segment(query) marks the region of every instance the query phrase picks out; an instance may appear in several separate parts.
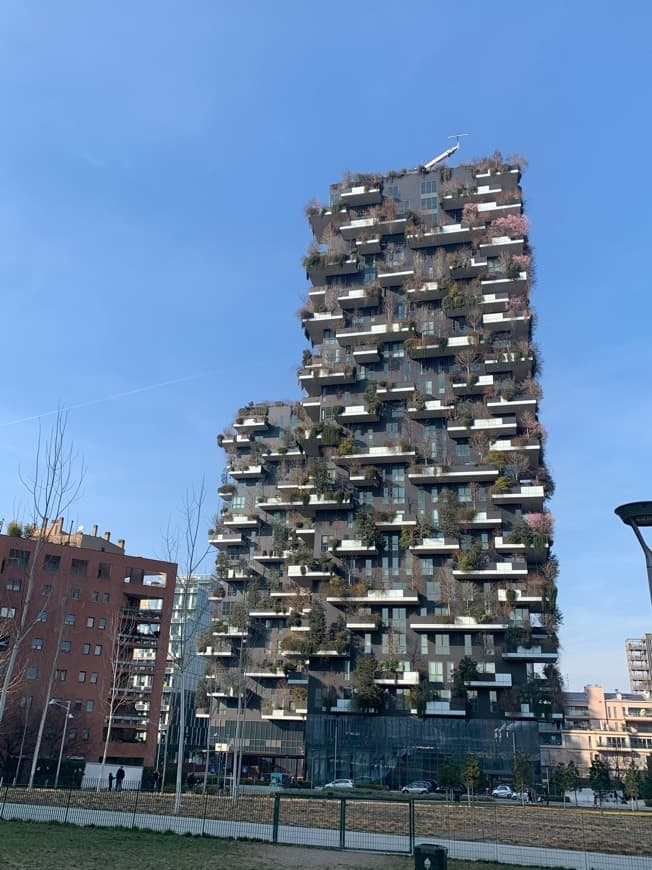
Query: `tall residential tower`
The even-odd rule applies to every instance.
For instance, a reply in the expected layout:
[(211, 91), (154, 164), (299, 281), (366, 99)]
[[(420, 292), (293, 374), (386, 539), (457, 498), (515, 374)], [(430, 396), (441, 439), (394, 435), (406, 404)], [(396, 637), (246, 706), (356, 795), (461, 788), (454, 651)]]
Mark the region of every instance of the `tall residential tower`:
[(279, 767), (318, 783), (337, 775), (393, 782), (409, 775), (434, 775), (445, 756), (481, 755), (486, 772), (498, 776), (509, 770), (515, 749), (537, 753), (539, 720), (552, 720), (561, 688), (557, 663), (556, 560), (549, 554), (553, 522), (544, 505), (553, 488), (543, 457), (545, 434), (537, 413), (541, 393), (529, 295), (533, 267), (518, 164), (496, 156), (470, 164), (347, 177), (331, 186), (328, 205), (311, 204), (306, 211), (315, 237), (304, 263), (311, 285), (300, 318), (307, 341), (298, 378), (305, 397), (291, 405), (271, 401), (243, 407), (217, 442), (226, 452), (227, 472), (219, 492), (226, 505), (210, 540), (217, 548), (221, 600), (212, 643), (205, 649), (214, 675), (216, 742), (227, 752), (239, 738), (247, 765), (261, 770)]

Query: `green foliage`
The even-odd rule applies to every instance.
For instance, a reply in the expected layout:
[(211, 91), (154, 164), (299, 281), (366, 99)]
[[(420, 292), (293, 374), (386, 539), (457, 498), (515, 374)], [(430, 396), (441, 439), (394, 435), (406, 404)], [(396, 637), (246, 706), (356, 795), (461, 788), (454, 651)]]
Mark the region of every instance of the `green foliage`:
[(507, 457), (503, 451), (495, 450), (489, 450), (482, 461), (486, 464), (493, 465), (497, 467), (500, 472), (503, 469), (507, 463)]
[(476, 788), (482, 777), (482, 770), (480, 762), (474, 755), (467, 755), (461, 769), (460, 774), (461, 779), (467, 788), (468, 799), (470, 803), (471, 794)]
[(339, 442), (338, 451), (338, 455), (342, 456), (355, 454), (356, 450), (353, 438), (350, 436), (346, 436)]
[(438, 504), (439, 527), (444, 533), (445, 537), (457, 537), (459, 530), (458, 512), (459, 504), (457, 492), (449, 488), (445, 488), (439, 495)]
[(611, 783), (609, 769), (606, 763), (596, 754), (593, 758), (589, 772), (589, 783), (594, 792), (598, 794), (601, 802), (606, 793), (611, 789)]
[(317, 458), (311, 463), (310, 470), (310, 476), (312, 480), (316, 494), (323, 495), (331, 488), (330, 471), (328, 461), (322, 458)]
[(522, 792), (526, 791), (532, 782), (533, 776), (533, 771), (529, 754), (518, 751), (514, 754), (513, 769), (513, 783), (516, 790)]
[(382, 691), (375, 683), (374, 679), (377, 668), (377, 661), (374, 656), (365, 654), (358, 657), (354, 671), (352, 675), (353, 695), (353, 705), (356, 710), (363, 712), (370, 710), (379, 710), (382, 706)]
[(466, 682), (478, 678), (478, 669), (477, 662), (469, 656), (464, 656), (460, 661), (457, 667), (454, 671), (453, 678), (453, 694), (458, 697), (466, 697)]
[(319, 598), (315, 598), (311, 603), (311, 609), (308, 619), (308, 623), (310, 627), (310, 635), (316, 649), (319, 649), (326, 635), (326, 624), (325, 611), (323, 603)]
[(383, 401), (377, 396), (374, 384), (368, 384), (365, 390), (365, 408), (367, 412), (378, 416), (382, 413), (383, 407)]
[(426, 714), (427, 702), (436, 700), (440, 697), (439, 692), (432, 688), (429, 683), (425, 682), (411, 688), (409, 695), (410, 706), (416, 709), (416, 715), (420, 718), (424, 718)]
[(448, 757), (440, 763), (438, 770), (438, 778), (440, 785), (447, 789), (447, 792), (460, 782), (460, 769), (458, 765)]
[(633, 801), (637, 801), (641, 796), (643, 788), (643, 773), (636, 765), (634, 759), (630, 759), (630, 763), (625, 772), (623, 787), (624, 795)]
[(376, 523), (374, 508), (369, 505), (363, 505), (357, 510), (355, 519), (356, 529), (356, 533), (364, 546), (370, 547), (379, 545), (381, 539), (381, 535)]
[(460, 550), (457, 560), (457, 564), (458, 570), (465, 572), (469, 572), (480, 569), (484, 563), (485, 557), (480, 540), (475, 539), (464, 549)]
[(11, 537), (22, 538), (24, 532), (22, 524), (17, 521), (13, 520), (7, 523), (7, 527), (6, 534)]

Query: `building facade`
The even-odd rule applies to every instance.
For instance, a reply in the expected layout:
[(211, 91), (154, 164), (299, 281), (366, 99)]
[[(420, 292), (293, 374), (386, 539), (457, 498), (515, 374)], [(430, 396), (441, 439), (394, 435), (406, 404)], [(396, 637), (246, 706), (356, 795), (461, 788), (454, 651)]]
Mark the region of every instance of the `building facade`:
[(541, 760), (544, 771), (552, 771), (558, 763), (567, 764), (572, 761), (583, 777), (587, 777), (593, 759), (597, 754), (608, 766), (613, 780), (620, 782), (632, 760), (640, 770), (645, 770), (648, 758), (652, 756), (652, 700), (644, 695), (635, 693), (605, 692), (601, 686), (589, 685), (581, 692), (564, 692), (564, 723), (562, 728), (548, 739), (542, 734), (541, 747)]
[(652, 633), (646, 633), (642, 638), (626, 640), (626, 652), (630, 686), (632, 692), (652, 695)]
[(0, 728), (4, 766), (8, 777), (19, 762), (31, 761), (42, 710), (48, 708), (39, 756), (46, 761), (58, 757), (68, 705), (71, 717), (67, 725), (63, 758), (97, 762), (102, 760), (110, 721), (107, 762), (149, 766), (154, 765), (176, 566), (170, 563), (126, 555), (123, 540), (117, 545), (110, 541), (110, 534), (72, 535), (63, 533), (63, 521), (58, 519), (41, 538), (0, 535), (0, 625), (4, 648), (0, 655), (0, 679), (4, 679), (11, 652), (19, 637), (17, 663), (11, 680), (7, 707)]
[(211, 536), (224, 593), (212, 643), (203, 651), (214, 661), (216, 739), (224, 753), (233, 748), (238, 727), (247, 765), (280, 767), (319, 783), (341, 774), (386, 781), (403, 777), (402, 770), (434, 776), (443, 757), (482, 754), (486, 772), (503, 776), (515, 749), (537, 747), (537, 721), (558, 715), (556, 561), (550, 553), (553, 523), (545, 505), (553, 486), (543, 459), (545, 433), (538, 419), (538, 366), (529, 296), (533, 260), (522, 202), (520, 167), (496, 157), (473, 164), (349, 177), (331, 186), (329, 203), (306, 209), (315, 238), (304, 262), (311, 286), (299, 318), (308, 343), (298, 375), (305, 396), (294, 404), (267, 402), (245, 406), (217, 442), (226, 453), (227, 475), (219, 492), (225, 508)]

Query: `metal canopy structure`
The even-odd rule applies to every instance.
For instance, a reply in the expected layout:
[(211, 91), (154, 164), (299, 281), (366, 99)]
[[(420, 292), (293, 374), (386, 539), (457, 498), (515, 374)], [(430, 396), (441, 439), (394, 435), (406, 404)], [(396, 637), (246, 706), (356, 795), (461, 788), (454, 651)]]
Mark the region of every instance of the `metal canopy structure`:
[(624, 523), (632, 528), (643, 551), (645, 557), (648, 576), (649, 587), (651, 602), (652, 600), (652, 551), (644, 539), (640, 531), (640, 527), (648, 527), (652, 526), (652, 501), (626, 503), (620, 506), (615, 509), (615, 513), (619, 516)]

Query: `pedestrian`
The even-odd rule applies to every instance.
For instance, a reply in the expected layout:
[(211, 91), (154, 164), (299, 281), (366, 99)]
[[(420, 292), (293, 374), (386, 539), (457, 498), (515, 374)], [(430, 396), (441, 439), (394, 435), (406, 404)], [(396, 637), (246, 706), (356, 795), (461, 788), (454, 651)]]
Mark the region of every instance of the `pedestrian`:
[(112, 792), (114, 776), (112, 772), (109, 772), (108, 777), (108, 790)]
[(115, 787), (116, 792), (122, 791), (122, 787), (125, 776), (125, 771), (121, 766), (117, 771), (115, 776), (116, 788)]
[(193, 772), (192, 771), (188, 774), (187, 778), (187, 782), (188, 788), (192, 791), (193, 791), (196, 783), (196, 778)]
[(154, 792), (159, 790), (160, 780), (160, 775), (159, 773), (156, 769), (153, 773), (152, 777), (153, 781), (153, 788)]
[(593, 804), (594, 808), (597, 808), (598, 806), (598, 795), (594, 793), (594, 797)]

